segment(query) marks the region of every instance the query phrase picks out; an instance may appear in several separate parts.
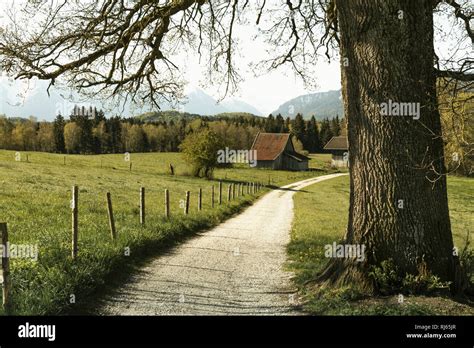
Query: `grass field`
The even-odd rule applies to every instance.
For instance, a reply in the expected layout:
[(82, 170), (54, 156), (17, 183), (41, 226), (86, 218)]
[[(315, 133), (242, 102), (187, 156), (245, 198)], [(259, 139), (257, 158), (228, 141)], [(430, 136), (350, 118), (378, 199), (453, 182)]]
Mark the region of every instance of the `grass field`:
[[(271, 171), (241, 167), (216, 170), (214, 182), (189, 176), (189, 169), (179, 154), (169, 153), (131, 154), (132, 171), (129, 170), (129, 163), (124, 161), (124, 155), (66, 156), (66, 165), (63, 155), (39, 153), (21, 153), (21, 161), (15, 161), (15, 151), (0, 151), (0, 221), (8, 223), (10, 243), (19, 244), (37, 244), (39, 248), (39, 260), (11, 259), (13, 314), (47, 314), (68, 313), (88, 301), (89, 296), (118, 274), (129, 271), (132, 265), (198, 231), (212, 227), (252, 202), (258, 195), (247, 195), (229, 203), (225, 202), (228, 183), (235, 181), (258, 181), (278, 186), (326, 173), (327, 155), (319, 155), (311, 161), (313, 172), (297, 172)], [(70, 256), (71, 250), (71, 212), (70, 208), (71, 190), (72, 185), (79, 185), (79, 258), (73, 261)], [(111, 241), (108, 223), (105, 197), (106, 191), (111, 192), (118, 235), (117, 241)], [(210, 189), (215, 185), (217, 202), (217, 179), (222, 179), (224, 183), (224, 204), (211, 210)], [(146, 188), (146, 224), (142, 227), (139, 222), (139, 189), (142, 185)], [(171, 216), (170, 220), (164, 219), (164, 188), (170, 190)], [(187, 190), (191, 191), (190, 214), (186, 217), (180, 204)], [(197, 190), (203, 188), (203, 211), (197, 212)], [(169, 162), (174, 165), (176, 172), (175, 177), (168, 174)], [(130, 256), (125, 255), (130, 249)]]
[[(288, 250), (290, 260), (289, 266), (296, 274), (295, 282), (300, 289), (305, 301), (304, 308), (311, 313), (321, 315), (328, 315), (415, 314), (474, 314), (473, 306), (456, 302), (446, 298), (432, 298), (416, 296), (407, 299), (403, 305), (398, 304), (396, 297), (382, 298), (362, 298), (350, 288), (326, 292), (322, 292), (310, 285), (305, 285), (310, 280), (314, 279), (316, 275), (326, 264), (328, 259), (324, 257), (324, 245), (339, 241), (343, 238), (348, 218), (349, 192), (349, 179), (347, 175), (310, 186), (294, 196), (295, 210), (295, 218), (293, 224), (291, 240)], [(448, 189), (450, 212), (455, 245), (461, 250), (465, 246), (466, 234), (470, 231), (470, 241), (474, 236), (474, 205), (472, 199), (474, 195), (474, 179), (455, 177), (448, 177)]]

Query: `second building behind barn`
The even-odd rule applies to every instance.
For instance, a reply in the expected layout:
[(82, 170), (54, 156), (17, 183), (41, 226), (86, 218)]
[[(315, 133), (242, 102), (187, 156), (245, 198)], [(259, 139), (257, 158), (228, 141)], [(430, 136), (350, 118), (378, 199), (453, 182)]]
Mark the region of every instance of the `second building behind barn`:
[(327, 150), (331, 152), (332, 156), (331, 167), (349, 167), (348, 156), (348, 142), (346, 136), (336, 136), (332, 137), (324, 147), (324, 150)]
[(296, 152), (293, 145), (290, 134), (286, 133), (263, 133), (259, 132), (254, 141), (251, 150), (256, 150), (256, 155), (257, 163), (256, 167), (263, 168), (281, 170), (292, 170), (297, 171), (308, 170), (308, 162), (309, 158)]

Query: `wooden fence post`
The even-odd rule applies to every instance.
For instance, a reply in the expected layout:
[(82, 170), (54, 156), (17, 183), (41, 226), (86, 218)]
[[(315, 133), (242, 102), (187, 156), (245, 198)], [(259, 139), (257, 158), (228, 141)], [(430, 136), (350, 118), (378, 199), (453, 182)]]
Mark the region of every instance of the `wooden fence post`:
[[(0, 271), (0, 278), (2, 279), (2, 283), (3, 307), (6, 314), (10, 313), (11, 306), (10, 295), (10, 278), (9, 259), (7, 254), (5, 252), (5, 257), (0, 255), (1, 266)], [(6, 223), (0, 223), (0, 242), (5, 249), (8, 244), (8, 232)]]
[(237, 197), (240, 197), (241, 189), (241, 183), (238, 183), (237, 190)]
[(186, 191), (186, 195), (185, 210), (184, 212), (187, 216), (189, 212), (190, 195), (190, 191)]
[(222, 181), (219, 181), (219, 205), (223, 204), (222, 203)]
[(63, 159), (63, 165), (66, 165), (66, 156), (64, 156)]
[(235, 200), (235, 183), (233, 183), (232, 186), (232, 200)]
[(130, 162), (129, 167), (129, 171), (132, 171), (132, 162)]
[(116, 238), (116, 231), (114, 218), (112, 204), (111, 196), (110, 192), (108, 192), (106, 193), (107, 203), (108, 215), (109, 221), (109, 225), (111, 233), (112, 240), (115, 240)]
[(77, 256), (78, 248), (77, 242), (78, 244), (78, 192), (79, 194), (78, 185), (77, 187), (76, 185), (72, 187), (72, 198), (71, 202), (72, 216), (72, 257), (74, 260)]
[(198, 197), (198, 211), (201, 211), (202, 209), (202, 188), (199, 188)]
[(145, 189), (146, 188), (142, 187), (140, 189), (140, 224), (143, 225), (145, 224), (145, 217), (146, 219), (145, 212)]
[(170, 214), (170, 209), (169, 194), (169, 190), (167, 189), (165, 189), (165, 217), (168, 218), (169, 218)]
[(229, 202), (231, 200), (231, 196), (232, 184), (229, 184), (228, 189), (227, 201)]
[(211, 207), (214, 208), (214, 185), (212, 185), (211, 190)]

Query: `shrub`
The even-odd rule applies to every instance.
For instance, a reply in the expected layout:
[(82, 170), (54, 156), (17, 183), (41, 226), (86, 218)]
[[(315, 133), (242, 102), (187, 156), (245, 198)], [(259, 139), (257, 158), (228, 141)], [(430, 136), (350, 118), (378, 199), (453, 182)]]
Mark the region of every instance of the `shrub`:
[(378, 292), (383, 295), (389, 295), (399, 293), (414, 295), (423, 294), (428, 295), (440, 290), (449, 288), (450, 282), (444, 282), (440, 280), (440, 278), (432, 274), (428, 269), (425, 261), (420, 262), (417, 274), (402, 274), (390, 258), (389, 260), (385, 260), (378, 266), (373, 267), (369, 274), (375, 284), (375, 287)]
[(208, 129), (202, 129), (197, 132), (190, 133), (184, 140), (180, 146), (180, 148), (186, 160), (191, 164), (193, 176), (200, 177), (212, 178), (214, 169), (217, 167), (217, 153), (220, 148), (222, 148), (222, 144), (220, 138), (212, 131)]

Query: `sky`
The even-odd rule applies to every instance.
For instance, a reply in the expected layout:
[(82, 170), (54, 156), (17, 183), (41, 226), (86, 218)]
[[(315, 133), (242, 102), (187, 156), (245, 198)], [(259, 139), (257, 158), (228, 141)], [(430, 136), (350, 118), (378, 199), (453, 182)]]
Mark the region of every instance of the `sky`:
[[(295, 76), (290, 68), (281, 68), (256, 77), (249, 67), (252, 62), (256, 63), (262, 59), (267, 58), (267, 51), (268, 47), (259, 36), (254, 37), (257, 32), (257, 26), (252, 25), (237, 25), (233, 34), (239, 42), (239, 49), (234, 59), (243, 79), (236, 93), (227, 97), (242, 100), (254, 106), (265, 115), (275, 110), (282, 104), (291, 99), (304, 94), (340, 89), (340, 69), (337, 57), (329, 63), (326, 58), (320, 57), (316, 66), (315, 70), (316, 87), (310, 88), (304, 85), (300, 78)], [(200, 87), (206, 92), (217, 99), (220, 97), (217, 86), (213, 86), (205, 81), (204, 66), (200, 64), (197, 55), (187, 52), (183, 52), (172, 59), (179, 67), (188, 82), (185, 91)], [(0, 99), (0, 104), (6, 100), (20, 109), (25, 100), (34, 96), (46, 94), (44, 87), (34, 82), (9, 82), (9, 78), (0, 72), (0, 92), (3, 86), (4, 95)], [(456, 38), (456, 32), (451, 32), (449, 37), (438, 37), (436, 43), (437, 50), (441, 57), (448, 56), (453, 49), (453, 34)], [(2, 14), (7, 8), (15, 8), (22, 0), (1, 0), (0, 5), (0, 27), (5, 20)], [(437, 22), (437, 27), (446, 29), (451, 27), (449, 20), (444, 19)]]
[[(327, 91), (341, 88), (340, 79), (340, 66), (337, 57), (329, 62), (324, 57), (319, 59), (315, 70), (316, 88), (309, 89), (302, 81), (300, 77), (296, 76), (289, 66), (284, 66), (270, 72), (260, 72), (258, 77), (249, 67), (251, 63), (256, 63), (269, 57), (266, 50), (271, 49), (260, 36), (255, 37), (258, 32), (256, 26), (250, 25), (236, 25), (235, 34), (238, 40), (238, 51), (242, 54), (237, 54), (235, 59), (243, 80), (239, 85), (238, 91), (233, 97), (240, 99), (254, 106), (264, 114), (268, 114), (290, 99), (304, 94)], [(189, 55), (185, 57), (186, 66), (186, 76), (191, 88), (202, 85), (204, 67), (199, 65), (199, 58), (195, 55)], [(204, 90), (217, 99), (221, 96), (216, 89), (208, 88)]]

